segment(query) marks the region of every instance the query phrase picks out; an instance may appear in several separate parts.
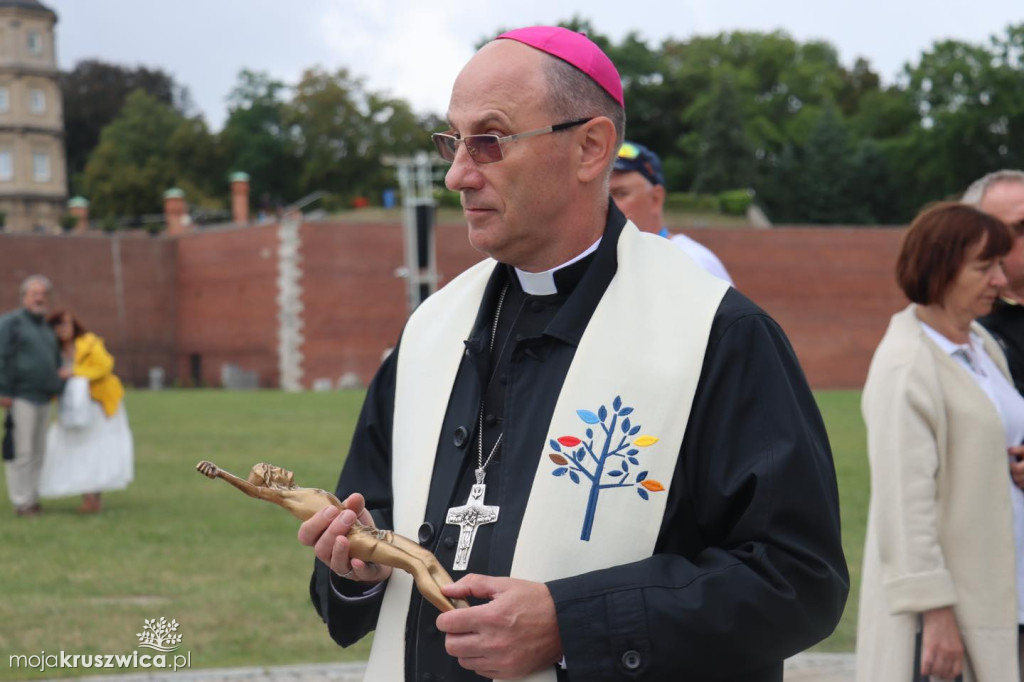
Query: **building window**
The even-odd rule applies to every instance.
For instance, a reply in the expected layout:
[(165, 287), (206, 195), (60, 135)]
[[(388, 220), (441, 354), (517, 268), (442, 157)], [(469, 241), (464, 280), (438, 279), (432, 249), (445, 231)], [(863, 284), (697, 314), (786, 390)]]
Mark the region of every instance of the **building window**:
[(42, 52), (42, 38), (40, 32), (35, 30), (27, 32), (28, 47), (29, 53), (35, 55), (40, 55)]
[(37, 152), (33, 154), (33, 179), (37, 182), (46, 182), (50, 180), (50, 159), (49, 154), (42, 152)]
[(0, 150), (0, 181), (9, 181), (13, 179), (13, 161), (12, 152), (9, 150)]
[(35, 114), (41, 114), (45, 112), (46, 106), (46, 102), (45, 91), (37, 89), (32, 89), (30, 92), (30, 111)]
[(10, 99), (9, 88), (6, 86), (0, 86), (0, 112), (6, 112), (10, 110)]

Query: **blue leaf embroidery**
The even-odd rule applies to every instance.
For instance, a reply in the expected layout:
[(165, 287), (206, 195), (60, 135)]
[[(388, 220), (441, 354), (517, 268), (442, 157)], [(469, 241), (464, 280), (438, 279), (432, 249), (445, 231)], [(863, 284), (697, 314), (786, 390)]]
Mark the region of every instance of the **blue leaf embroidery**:
[(636, 490), (638, 494), (641, 498), (645, 500), (649, 500), (649, 495), (647, 491), (643, 488), (641, 487), (637, 487)]
[(554, 439), (550, 439), (549, 442), (550, 446), (557, 452), (561, 452), (561, 445)]
[(562, 467), (556, 469), (552, 472), (554, 476), (558, 477), (562, 476), (566, 474), (568, 470), (566, 467)]
[[(581, 419), (581, 420), (588, 424), (596, 424), (601, 422), (604, 417), (600, 418), (591, 411), (581, 409), (576, 412)], [(602, 410), (604, 409), (602, 406)]]

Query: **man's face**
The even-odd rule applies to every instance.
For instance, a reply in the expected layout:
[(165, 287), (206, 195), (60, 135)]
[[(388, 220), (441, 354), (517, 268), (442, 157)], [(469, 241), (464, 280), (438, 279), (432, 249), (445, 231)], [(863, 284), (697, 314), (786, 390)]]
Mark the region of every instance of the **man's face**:
[[(576, 129), (514, 141), (503, 146), (504, 158), (494, 163), (476, 164), (461, 144), (446, 178), (446, 187), (459, 192), (468, 224), (470, 244), (499, 261), (530, 271), (544, 270), (559, 264), (545, 262), (545, 254), (550, 254), (559, 240), (558, 227), (567, 210), (574, 180), (569, 151)], [(447, 117), (452, 131), (462, 137), (474, 134), (510, 135), (558, 124), (546, 103), (547, 85), (543, 76), (544, 54), (512, 40), (498, 40), (487, 45), (468, 63), (454, 84)]]
[(638, 171), (614, 171), (609, 182), (610, 194), (620, 210), (643, 231), (658, 233), (663, 225), (662, 211), (664, 200), (664, 188), (653, 184)]
[[(1024, 220), (1024, 182), (1004, 181), (993, 185), (988, 189), (979, 205), (979, 209), (1002, 220), (1011, 226)], [(1020, 300), (1024, 295), (1024, 237), (1017, 235), (1011, 250), (1004, 258), (1004, 269), (1008, 283), (1007, 288)]]
[(37, 281), (31, 281), (26, 287), (22, 302), (24, 308), (36, 315), (45, 315), (49, 307), (49, 296), (46, 285), (41, 282)]

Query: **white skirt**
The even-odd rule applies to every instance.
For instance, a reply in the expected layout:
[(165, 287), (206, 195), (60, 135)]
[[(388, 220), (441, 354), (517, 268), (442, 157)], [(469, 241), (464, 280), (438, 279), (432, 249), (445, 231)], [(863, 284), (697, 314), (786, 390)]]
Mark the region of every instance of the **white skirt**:
[(52, 423), (48, 431), (45, 457), (40, 478), (40, 496), (48, 498), (123, 489), (134, 479), (134, 458), (133, 439), (123, 402), (113, 417), (108, 417), (98, 402), (89, 399), (90, 418), (85, 426), (75, 427), (63, 426), (58, 419)]

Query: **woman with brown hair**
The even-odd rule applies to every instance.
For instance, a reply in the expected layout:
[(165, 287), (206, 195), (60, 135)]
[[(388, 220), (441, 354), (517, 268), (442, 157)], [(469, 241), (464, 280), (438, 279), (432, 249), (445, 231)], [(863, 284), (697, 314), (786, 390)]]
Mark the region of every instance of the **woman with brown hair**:
[(1024, 452), (1024, 399), (1014, 390), (1000, 346), (973, 320), (988, 313), (1006, 280), (1000, 262), (1011, 247), (1012, 235), (1004, 223), (970, 206), (943, 202), (920, 212), (907, 231), (896, 266), (897, 282), (912, 304), (893, 316), (871, 364), (862, 398), (862, 411), (867, 427), (872, 492), (862, 574), (857, 649), (857, 678), (860, 682), (917, 679), (917, 675), (999, 682), (1019, 679), (1019, 623), (1024, 612), (1019, 574), (1024, 544), (1024, 492), (1014, 484), (1024, 482), (1024, 466), (1016, 461)]
[(61, 375), (69, 377), (61, 400), (59, 418), (50, 428), (40, 484), (40, 495), (54, 497), (82, 494), (84, 500), (78, 512), (95, 513), (101, 510), (101, 492), (126, 488), (133, 478), (133, 441), (123, 403), (124, 389), (118, 377), (113, 373), (114, 359), (106, 349), (101, 338), (90, 332), (69, 311), (57, 310), (48, 315), (47, 322), (53, 327), (66, 365)]

